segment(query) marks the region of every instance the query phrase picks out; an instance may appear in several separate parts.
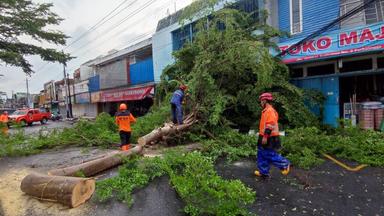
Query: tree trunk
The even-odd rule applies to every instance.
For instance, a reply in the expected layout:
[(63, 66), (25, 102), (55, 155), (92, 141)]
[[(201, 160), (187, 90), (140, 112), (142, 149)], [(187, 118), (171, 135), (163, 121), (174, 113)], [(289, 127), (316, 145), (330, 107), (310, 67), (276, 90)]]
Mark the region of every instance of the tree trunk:
[(192, 126), (196, 121), (193, 117), (193, 115), (188, 115), (184, 121), (184, 124), (180, 125), (175, 125), (172, 123), (167, 123), (162, 127), (158, 128), (154, 130), (150, 133), (138, 139), (138, 144), (141, 145), (147, 145), (151, 143), (151, 142), (155, 142), (164, 138), (162, 137), (169, 137), (169, 136), (185, 130)]
[(21, 183), (21, 190), (25, 193), (34, 197), (38, 199), (61, 203), (72, 208), (80, 205), (86, 201), (91, 197), (95, 190), (95, 180), (86, 178), (67, 177), (59, 176), (51, 176), (39, 174), (30, 174), (23, 179)]
[(140, 154), (143, 150), (143, 146), (137, 144), (137, 146), (127, 151), (123, 152), (118, 152), (109, 154), (101, 158), (86, 162), (81, 164), (68, 167), (59, 169), (51, 170), (47, 173), (50, 175), (65, 176), (70, 176), (83, 175), (87, 177), (93, 176), (103, 171), (107, 170), (116, 166), (122, 164), (124, 157)]

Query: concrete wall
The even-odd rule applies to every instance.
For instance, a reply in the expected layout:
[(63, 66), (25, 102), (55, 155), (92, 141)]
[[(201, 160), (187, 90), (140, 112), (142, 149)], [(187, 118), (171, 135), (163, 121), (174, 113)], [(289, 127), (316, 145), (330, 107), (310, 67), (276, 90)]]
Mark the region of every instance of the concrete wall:
[(72, 108), (73, 116), (76, 117), (80, 117), (84, 116), (91, 117), (96, 117), (97, 115), (97, 104), (72, 104)]
[(279, 27), (279, 21), (278, 14), (279, 16), (278, 5), (278, 0), (268, 0), (264, 2), (264, 7), (268, 12), (267, 24), (273, 27), (278, 29)]
[(152, 47), (153, 57), (154, 77), (154, 81), (156, 82), (160, 82), (160, 77), (163, 71), (166, 67), (174, 62), (174, 59), (172, 55), (173, 50), (172, 43), (172, 34), (171, 32), (179, 28), (181, 26), (177, 23), (174, 24), (155, 33), (152, 38), (153, 42)]
[(100, 89), (105, 89), (117, 87), (127, 85), (128, 83), (127, 67), (127, 63), (126, 59), (122, 59), (124, 60), (119, 60), (115, 62), (99, 67), (98, 72), (100, 76)]

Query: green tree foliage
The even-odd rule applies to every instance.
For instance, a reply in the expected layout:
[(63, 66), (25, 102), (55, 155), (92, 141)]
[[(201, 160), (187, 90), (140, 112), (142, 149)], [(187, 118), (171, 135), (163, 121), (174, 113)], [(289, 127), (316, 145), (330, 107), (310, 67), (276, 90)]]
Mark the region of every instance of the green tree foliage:
[(113, 197), (125, 202), (130, 206), (133, 202), (132, 193), (135, 189), (145, 187), (152, 179), (165, 175), (169, 176), (172, 185), (186, 205), (184, 211), (190, 215), (250, 215), (246, 207), (255, 201), (255, 192), (238, 180), (225, 180), (217, 174), (214, 168), (214, 161), (198, 152), (184, 154), (178, 151), (167, 151), (162, 158), (158, 157), (154, 158), (145, 158), (140, 161), (136, 159), (132, 160), (128, 160), (126, 164), (119, 169), (119, 175), (115, 177), (98, 182), (96, 192), (97, 198), (101, 201), (105, 201)]
[(46, 61), (57, 61), (61, 63), (64, 63), (71, 57), (68, 55), (50, 48), (45, 48), (28, 43), (22, 42), (23, 39), (32, 39), (38, 42), (45, 42), (63, 45), (66, 43), (67, 36), (58, 31), (49, 30), (46, 28), (52, 25), (57, 25), (63, 20), (50, 10), (53, 4), (38, 4), (34, 3), (30, 0), (2, 0), (0, 3), (0, 60), (5, 63), (14, 66), (21, 67), (25, 73), (30, 74), (32, 73), (31, 64), (24, 57), (28, 55), (37, 55)]
[[(199, 116), (207, 126), (220, 126), (232, 124), (245, 127), (256, 126), (261, 112), (258, 98), (261, 93), (267, 91), (272, 92), (276, 98), (275, 102), (283, 124), (288, 124), (292, 127), (313, 125), (318, 123), (316, 118), (307, 108), (304, 104), (305, 99), (312, 102), (311, 95), (306, 96), (304, 91), (289, 83), (289, 73), (287, 67), (278, 59), (271, 56), (269, 50), (274, 47), (271, 38), (279, 35), (278, 31), (266, 25), (262, 25), (263, 21), (256, 23), (249, 15), (229, 7), (213, 13), (209, 19), (205, 18), (200, 19), (196, 25), (197, 32), (192, 43), (188, 43), (180, 50), (174, 53), (175, 63), (164, 70), (162, 78), (165, 89), (169, 90), (176, 87), (172, 84), (167, 86), (168, 80), (182, 80), (188, 83), (191, 94), (191, 104), (197, 104), (199, 109)], [(203, 4), (198, 0), (196, 8), (201, 9)], [(255, 30), (265, 33), (256, 35)]]

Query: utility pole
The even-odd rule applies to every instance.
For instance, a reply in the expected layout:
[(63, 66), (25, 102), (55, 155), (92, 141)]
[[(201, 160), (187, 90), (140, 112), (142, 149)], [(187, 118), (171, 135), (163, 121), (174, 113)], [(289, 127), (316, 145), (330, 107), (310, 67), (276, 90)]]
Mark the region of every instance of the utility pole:
[(69, 74), (67, 74), (67, 77), (68, 81), (66, 82), (69, 82), (68, 85), (69, 101), (69, 107), (70, 117), (73, 118), (72, 106), (71, 97), (70, 84), (69, 80), (70, 82), (69, 78)]
[(29, 104), (30, 106), (29, 93), (29, 88), (28, 81), (28, 77), (26, 77), (26, 81), (27, 95), (27, 108), (30, 108)]
[(66, 108), (67, 118), (70, 118), (69, 106), (68, 105), (68, 85), (67, 81), (66, 68), (65, 64), (63, 64), (64, 80), (64, 85), (65, 85), (64, 89), (66, 94), (65, 95), (65, 104)]

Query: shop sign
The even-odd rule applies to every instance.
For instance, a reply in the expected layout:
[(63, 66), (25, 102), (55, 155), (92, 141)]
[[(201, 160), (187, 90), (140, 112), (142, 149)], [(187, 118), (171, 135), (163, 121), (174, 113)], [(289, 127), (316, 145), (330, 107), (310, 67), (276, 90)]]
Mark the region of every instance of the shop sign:
[[(380, 22), (375, 24), (367, 26), (361, 26), (356, 28), (345, 30), (337, 30), (329, 32), (314, 39), (306, 41), (302, 44), (291, 49), (282, 56), (283, 63), (292, 63), (311, 60), (315, 59), (326, 58), (337, 56), (348, 55), (373, 51), (384, 50), (384, 22)], [(278, 44), (280, 51), (284, 51), (298, 42), (303, 39), (296, 39), (296, 40)]]
[(91, 93), (91, 103), (95, 103), (100, 102), (100, 92), (95, 92)]
[(90, 101), (90, 97), (89, 93), (81, 93), (83, 94), (79, 94), (75, 95), (75, 99), (77, 104), (82, 104), (91, 102)]
[(108, 102), (125, 101), (143, 100), (146, 96), (150, 94), (154, 87), (152, 86), (144, 86), (146, 87), (141, 87), (127, 88), (100, 92), (100, 102)]
[(84, 93), (89, 91), (88, 84), (89, 84), (89, 80), (87, 80), (77, 83), (74, 84), (74, 90), (75, 94), (77, 94)]

